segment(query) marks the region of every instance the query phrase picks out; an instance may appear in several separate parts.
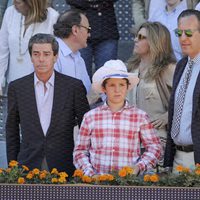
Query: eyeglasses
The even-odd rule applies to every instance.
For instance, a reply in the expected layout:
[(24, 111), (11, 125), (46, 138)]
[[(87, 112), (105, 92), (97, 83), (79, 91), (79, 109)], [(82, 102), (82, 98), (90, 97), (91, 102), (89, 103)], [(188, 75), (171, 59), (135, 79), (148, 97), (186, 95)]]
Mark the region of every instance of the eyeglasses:
[(141, 34), (139, 34), (135, 37), (140, 41), (146, 39), (147, 37)]
[(88, 27), (84, 26), (80, 24), (78, 26), (85, 28), (89, 34), (91, 31), (91, 27), (90, 26)]
[(184, 31), (184, 34), (188, 37), (192, 37), (194, 32), (199, 30), (200, 29), (196, 29), (190, 30), (192, 29), (182, 30), (177, 28), (177, 29), (174, 30), (175, 34), (177, 37), (181, 37)]

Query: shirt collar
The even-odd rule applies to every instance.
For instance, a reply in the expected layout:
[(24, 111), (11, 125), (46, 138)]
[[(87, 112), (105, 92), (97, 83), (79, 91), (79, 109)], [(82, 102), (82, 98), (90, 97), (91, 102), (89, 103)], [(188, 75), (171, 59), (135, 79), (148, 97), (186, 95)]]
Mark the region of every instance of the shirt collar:
[[(106, 99), (101, 107), (101, 110), (110, 110), (110, 108), (107, 103), (106, 101)], [(124, 107), (119, 111), (117, 112), (120, 112), (125, 109), (128, 109), (134, 106), (130, 106), (127, 100), (126, 99)]]
[(192, 59), (189, 57), (188, 58), (188, 62), (191, 61), (193, 61), (195, 63), (193, 64), (200, 63), (200, 52), (196, 57)]
[(81, 53), (79, 51), (75, 52), (72, 52), (72, 51), (69, 47), (62, 39), (58, 38), (55, 39), (57, 40), (59, 44), (59, 48), (61, 52), (65, 57), (71, 54), (73, 56), (78, 55)]
[[(54, 87), (55, 75), (55, 73), (54, 70), (51, 76), (47, 82), (49, 84)], [(39, 80), (35, 72), (34, 73), (34, 85), (35, 87), (38, 83), (43, 82)]]

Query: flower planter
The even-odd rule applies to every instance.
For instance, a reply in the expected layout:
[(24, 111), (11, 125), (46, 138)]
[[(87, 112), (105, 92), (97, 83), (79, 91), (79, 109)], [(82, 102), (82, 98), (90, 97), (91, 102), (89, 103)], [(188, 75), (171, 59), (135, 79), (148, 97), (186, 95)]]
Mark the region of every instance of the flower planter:
[(151, 187), (127, 186), (111, 186), (89, 185), (85, 184), (69, 185), (48, 185), (34, 184), (30, 185), (26, 184), (22, 185), (16, 184), (0, 184), (0, 199), (3, 200), (56, 200), (136, 200), (140, 199), (143, 200), (154, 200), (158, 199), (167, 200), (200, 200), (200, 188), (192, 188), (174, 187)]

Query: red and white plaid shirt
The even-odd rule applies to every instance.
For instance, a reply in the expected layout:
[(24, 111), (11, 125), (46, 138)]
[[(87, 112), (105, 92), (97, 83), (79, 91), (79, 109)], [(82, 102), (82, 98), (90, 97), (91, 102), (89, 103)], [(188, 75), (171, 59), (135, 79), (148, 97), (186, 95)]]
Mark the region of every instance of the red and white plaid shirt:
[[(97, 174), (109, 173), (113, 170), (118, 170), (125, 166), (130, 166), (134, 167), (136, 164), (140, 169), (140, 171), (144, 171), (150, 169), (155, 166), (159, 159), (161, 152), (161, 147), (159, 138), (157, 135), (155, 130), (150, 122), (146, 113), (138, 108), (131, 106), (129, 106), (127, 102), (123, 109), (117, 112), (112, 112), (109, 107), (105, 104), (86, 113), (83, 120), (77, 142), (74, 151), (74, 163), (77, 168), (83, 170), (85, 174), (90, 176)], [(145, 151), (141, 156), (141, 142), (145, 149)]]

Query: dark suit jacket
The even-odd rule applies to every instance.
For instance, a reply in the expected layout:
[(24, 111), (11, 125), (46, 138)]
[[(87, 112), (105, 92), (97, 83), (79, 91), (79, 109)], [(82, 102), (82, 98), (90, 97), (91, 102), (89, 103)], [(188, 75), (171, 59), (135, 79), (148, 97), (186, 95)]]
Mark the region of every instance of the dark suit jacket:
[[(110, 39), (114, 39), (118, 40), (119, 36), (114, 8), (113, 6), (114, 4), (117, 0), (95, 0), (90, 2), (87, 0), (66, 0), (66, 4), (67, 3), (73, 7), (77, 8), (85, 12), (90, 24), (91, 28), (92, 28), (91, 33), (91, 37), (88, 38), (89, 43), (92, 42), (100, 42), (104, 40)], [(96, 8), (93, 6), (97, 6)]]
[[(20, 79), (14, 81), (9, 84), (8, 95), (8, 113), (6, 127), (7, 156), (8, 162), (11, 160), (16, 160), (20, 163), (26, 165), (31, 169), (36, 168), (40, 169), (43, 158), (46, 156), (49, 169), (56, 168), (60, 171), (65, 171), (71, 175), (74, 170), (72, 153), (73, 153), (74, 144), (73, 139), (73, 128), (77, 120), (79, 125), (81, 124), (82, 118), (85, 112), (89, 111), (89, 106), (87, 101), (85, 88), (80, 80), (67, 76), (61, 74), (55, 71), (55, 77), (54, 92), (51, 121), (46, 135), (45, 137), (41, 126), (37, 108), (34, 86), (34, 75), (33, 73)], [(21, 145), (20, 142), (20, 128), (21, 130)]]
[[(174, 108), (175, 92), (183, 72), (186, 66), (188, 57), (185, 57), (178, 62), (174, 75), (173, 85), (170, 102), (169, 107), (169, 122), (168, 120), (169, 125), (169, 129), (166, 147), (165, 153), (164, 166), (167, 167), (171, 167), (173, 166), (174, 156), (176, 151), (174, 142), (173, 141), (171, 137), (171, 129), (173, 116)], [(197, 78), (197, 81), (194, 89), (193, 98), (192, 122), (191, 126), (191, 130), (192, 138), (194, 146), (194, 157), (195, 163), (200, 163), (200, 73)]]

